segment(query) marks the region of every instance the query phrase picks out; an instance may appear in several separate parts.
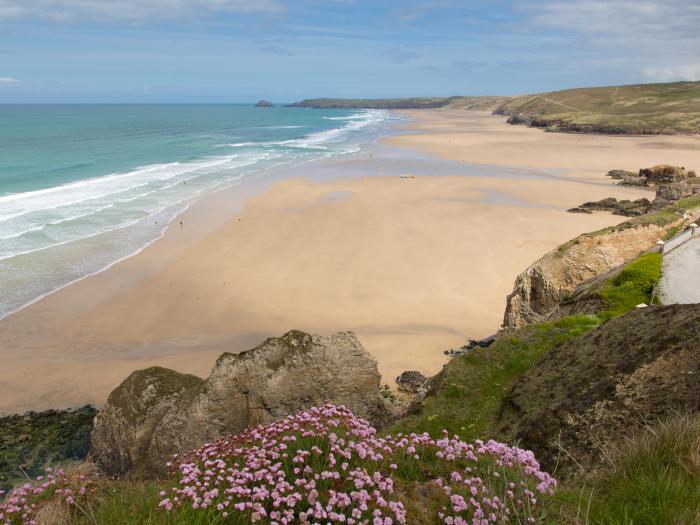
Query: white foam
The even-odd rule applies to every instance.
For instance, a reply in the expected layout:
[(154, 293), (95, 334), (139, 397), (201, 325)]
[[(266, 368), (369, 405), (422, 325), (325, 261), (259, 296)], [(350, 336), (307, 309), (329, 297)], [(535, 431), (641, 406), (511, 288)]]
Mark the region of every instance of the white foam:
[[(152, 223), (163, 218), (168, 222), (201, 195), (238, 182), (245, 176), (255, 176), (255, 169), (265, 169), (358, 151), (357, 140), (352, 137), (359, 131), (370, 130), (388, 117), (389, 112), (369, 110), (342, 117), (328, 117), (343, 122), (342, 126), (310, 134), (305, 137), (281, 141), (232, 143), (226, 146), (238, 149), (230, 154), (205, 158), (197, 161), (164, 163), (142, 166), (125, 173), (116, 173), (35, 191), (0, 195), (0, 259), (6, 271), (18, 271), (16, 283), (24, 282), (26, 289), (15, 286), (5, 300), (0, 296), (0, 318), (5, 316), (74, 281), (103, 270), (144, 248), (162, 235), (166, 225)], [(49, 262), (55, 254), (70, 258), (71, 264), (55, 265)], [(101, 253), (83, 259), (75, 258), (92, 252), (98, 245)], [(304, 126), (279, 126), (279, 128), (300, 128)], [(34, 273), (45, 267), (45, 274)]]

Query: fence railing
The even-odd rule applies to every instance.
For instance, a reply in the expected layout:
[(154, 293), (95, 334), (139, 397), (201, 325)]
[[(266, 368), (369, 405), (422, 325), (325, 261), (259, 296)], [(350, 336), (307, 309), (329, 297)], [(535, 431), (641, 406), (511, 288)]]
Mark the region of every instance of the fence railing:
[(693, 238), (693, 237), (700, 236), (700, 230), (694, 222), (690, 227), (678, 235), (667, 241), (660, 241), (660, 250), (662, 254), (666, 254)]

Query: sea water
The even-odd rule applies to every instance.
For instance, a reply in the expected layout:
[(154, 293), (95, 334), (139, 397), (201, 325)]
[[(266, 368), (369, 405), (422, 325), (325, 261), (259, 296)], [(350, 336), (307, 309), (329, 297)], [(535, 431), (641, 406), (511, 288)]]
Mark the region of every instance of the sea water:
[(239, 105), (0, 105), (0, 319), (72, 282), (99, 271), (135, 253), (161, 236), (172, 220), (201, 195), (263, 176), (274, 168), (358, 151), (361, 144), (384, 132), (393, 117), (389, 112), (377, 110), (321, 110), (282, 107), (262, 108)]

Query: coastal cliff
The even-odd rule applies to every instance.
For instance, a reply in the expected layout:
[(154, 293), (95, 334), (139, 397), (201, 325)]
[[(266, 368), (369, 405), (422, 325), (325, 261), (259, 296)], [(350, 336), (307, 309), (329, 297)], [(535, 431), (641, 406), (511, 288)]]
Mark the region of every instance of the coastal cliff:
[(559, 307), (576, 288), (587, 280), (604, 275), (636, 257), (641, 253), (653, 248), (657, 242), (686, 223), (692, 222), (692, 218), (685, 218), (670, 209), (645, 215), (600, 231), (582, 235), (549, 252), (516, 277), (513, 290), (507, 297), (502, 329), (509, 332), (528, 324), (550, 319), (555, 316)]
[(700, 134), (700, 82), (675, 82), (573, 89), (508, 97), (502, 96), (480, 96), (424, 97), (381, 99), (354, 99), (324, 98), (308, 99), (293, 103), (289, 107), (368, 109), (434, 109), (438, 108), (489, 111), (496, 115), (508, 117), (507, 123), (541, 128), (551, 132), (590, 133), (621, 135), (657, 135)]

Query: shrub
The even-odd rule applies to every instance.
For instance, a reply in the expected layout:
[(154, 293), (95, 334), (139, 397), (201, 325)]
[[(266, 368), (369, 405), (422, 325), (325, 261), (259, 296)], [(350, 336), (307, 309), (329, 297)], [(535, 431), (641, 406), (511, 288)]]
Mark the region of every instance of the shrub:
[(375, 429), (343, 407), (327, 405), (308, 410), (269, 425), (256, 427), (239, 434), (206, 445), (169, 465), (177, 478), (175, 486), (162, 493), (161, 507), (176, 515), (180, 523), (286, 524), (297, 523), (336, 523), (384, 525), (414, 523), (401, 496), (417, 484), (430, 487), (435, 495), (436, 518), (449, 525), (535, 522), (541, 505), (537, 498), (553, 496), (557, 481), (541, 469), (531, 452), (493, 441), (468, 443), (446, 433), (438, 440), (426, 434), (377, 436)]

